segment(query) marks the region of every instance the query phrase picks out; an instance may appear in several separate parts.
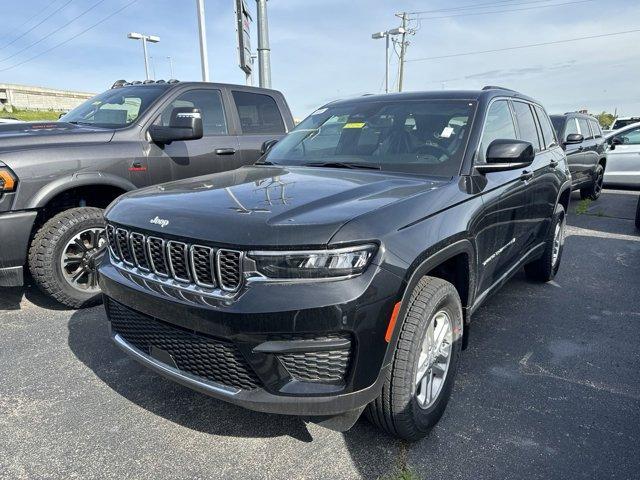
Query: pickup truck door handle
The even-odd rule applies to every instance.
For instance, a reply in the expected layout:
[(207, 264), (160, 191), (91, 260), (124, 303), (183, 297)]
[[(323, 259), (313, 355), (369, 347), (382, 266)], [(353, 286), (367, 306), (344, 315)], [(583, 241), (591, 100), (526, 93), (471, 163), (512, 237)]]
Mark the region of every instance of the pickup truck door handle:
[(559, 162), (556, 160), (551, 160), (549, 166), (553, 168), (554, 168), (559, 165)]
[(534, 174), (532, 171), (524, 170), (520, 176), (519, 179), (523, 181), (529, 180), (529, 179), (533, 178)]
[(235, 154), (236, 150), (233, 148), (219, 148), (214, 150), (217, 155), (231, 155)]

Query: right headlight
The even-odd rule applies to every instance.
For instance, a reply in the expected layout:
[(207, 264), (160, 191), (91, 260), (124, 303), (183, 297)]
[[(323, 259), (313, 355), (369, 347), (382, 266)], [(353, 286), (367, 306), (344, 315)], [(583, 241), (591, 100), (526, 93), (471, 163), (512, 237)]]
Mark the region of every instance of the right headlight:
[(257, 251), (249, 252), (247, 256), (255, 262), (257, 272), (270, 279), (309, 279), (343, 277), (358, 275), (366, 269), (374, 255), (377, 247), (374, 243), (335, 249), (300, 251)]

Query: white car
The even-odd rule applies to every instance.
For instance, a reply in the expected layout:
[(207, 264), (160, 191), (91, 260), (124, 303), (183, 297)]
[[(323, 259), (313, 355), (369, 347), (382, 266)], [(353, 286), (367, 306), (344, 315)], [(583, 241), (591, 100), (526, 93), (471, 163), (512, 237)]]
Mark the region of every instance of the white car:
[(619, 186), (636, 188), (640, 188), (640, 122), (636, 122), (604, 135), (609, 147), (607, 153), (607, 160), (604, 178), (604, 183), (608, 186)]

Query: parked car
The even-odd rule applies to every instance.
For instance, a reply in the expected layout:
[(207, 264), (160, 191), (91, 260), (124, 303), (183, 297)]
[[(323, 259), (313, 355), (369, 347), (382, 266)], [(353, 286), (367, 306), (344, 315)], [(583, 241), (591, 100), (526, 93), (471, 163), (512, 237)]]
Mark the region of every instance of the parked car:
[(606, 143), (598, 121), (592, 116), (584, 114), (571, 112), (561, 115), (551, 115), (552, 122), (566, 154), (568, 163), (572, 178), (572, 190), (580, 190), (581, 199), (597, 200), (601, 193), (607, 164)]
[(640, 122), (640, 117), (619, 117), (614, 120), (609, 129), (609, 131), (614, 131), (622, 128), (632, 124)]
[(636, 188), (640, 188), (640, 122), (624, 127), (608, 134), (605, 137), (609, 147), (607, 154), (608, 162), (608, 166), (604, 177), (604, 181), (607, 186), (612, 186)]
[(230, 170), (255, 162), (265, 140), (281, 137), (294, 126), (292, 116), (282, 94), (276, 91), (242, 86), (198, 82), (144, 83), (121, 84), (89, 100), (62, 117), (59, 122), (22, 123), (0, 126), (0, 255), (0, 286), (17, 286), (24, 283), (23, 271), (26, 263), (35, 283), (45, 292), (63, 304), (75, 308), (96, 303), (100, 299), (95, 263), (104, 242), (103, 209), (120, 194), (141, 187), (177, 179)]
[(571, 183), (565, 156), (542, 105), (517, 92), (489, 86), (481, 91), (408, 93), (368, 96), (325, 104), (267, 152), (257, 164), (229, 172), (142, 189), (119, 197), (106, 212), (109, 252), (100, 267), (100, 283), (114, 341), (124, 351), (154, 371), (211, 396), (255, 410), (312, 417), (316, 421), (336, 429), (349, 429), (367, 405), (370, 420), (391, 434), (412, 441), (420, 438), (440, 419), (449, 398), (472, 313), (523, 265), (529, 278), (544, 282), (554, 278), (560, 265)]

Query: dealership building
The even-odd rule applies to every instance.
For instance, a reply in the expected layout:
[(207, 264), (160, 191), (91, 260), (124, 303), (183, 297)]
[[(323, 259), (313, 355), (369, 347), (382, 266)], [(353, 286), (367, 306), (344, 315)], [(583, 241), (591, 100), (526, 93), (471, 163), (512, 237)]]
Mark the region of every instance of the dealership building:
[(21, 110), (47, 110), (66, 111), (70, 110), (94, 95), (91, 93), (71, 91), (29, 86), (12, 84), (4, 84), (0, 83), (0, 110), (11, 111), (15, 108)]

